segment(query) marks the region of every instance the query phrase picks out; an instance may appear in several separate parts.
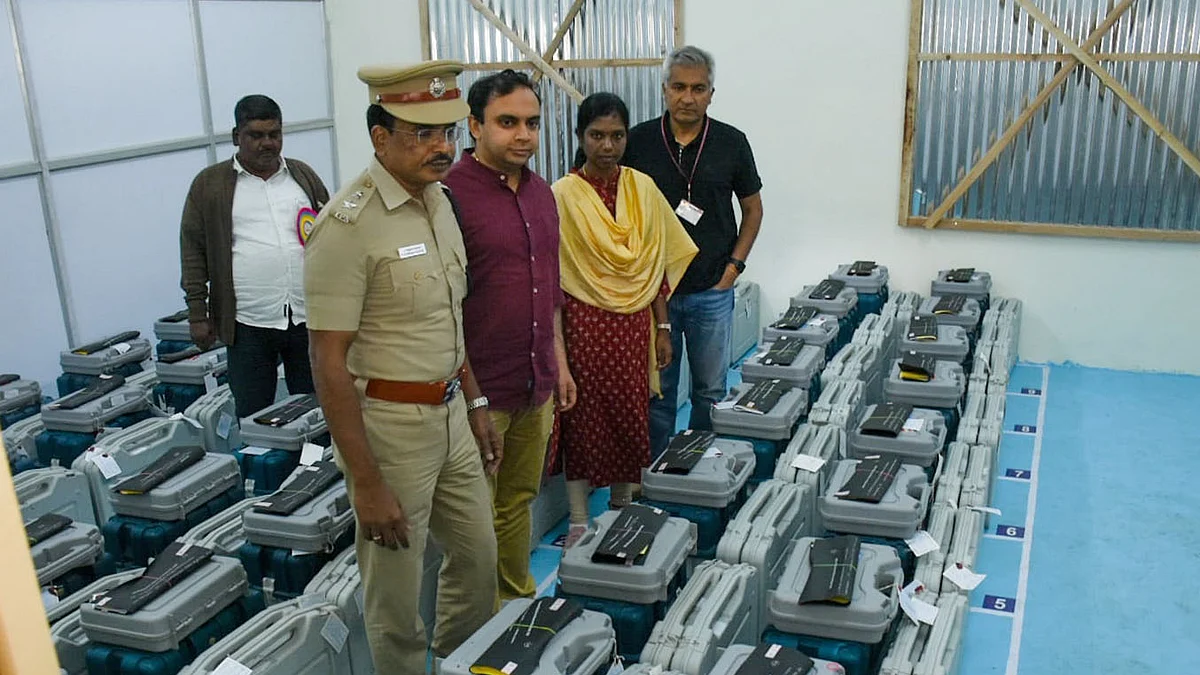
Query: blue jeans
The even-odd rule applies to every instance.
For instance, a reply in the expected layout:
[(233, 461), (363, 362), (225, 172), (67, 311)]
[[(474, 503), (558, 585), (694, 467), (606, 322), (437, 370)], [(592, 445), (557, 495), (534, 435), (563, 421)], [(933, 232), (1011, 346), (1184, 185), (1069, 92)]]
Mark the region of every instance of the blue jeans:
[(725, 397), (729, 356), (729, 343), (734, 303), (733, 288), (725, 290), (709, 290), (671, 297), (668, 306), (672, 327), (671, 338), (673, 354), (672, 362), (661, 374), (662, 398), (652, 399), (650, 406), (650, 426), (651, 456), (656, 457), (665, 449), (675, 429), (681, 356), (685, 339), (692, 383), (690, 395), (691, 413), (689, 429), (711, 430), (711, 406)]

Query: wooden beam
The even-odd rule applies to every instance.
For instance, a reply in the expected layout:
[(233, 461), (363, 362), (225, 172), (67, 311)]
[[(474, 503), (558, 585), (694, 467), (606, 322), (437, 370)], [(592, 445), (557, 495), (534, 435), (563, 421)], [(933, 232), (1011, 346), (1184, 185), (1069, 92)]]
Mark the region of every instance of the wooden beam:
[[(565, 16), (548, 47), (542, 56), (545, 61), (550, 62), (553, 66), (552, 58), (558, 49), (583, 5), (584, 0), (575, 0)], [(543, 74), (539, 69), (534, 74), (532, 79), (535, 84), (540, 80)]]
[(431, 42), (431, 29), (429, 11), (429, 0), (418, 0), (420, 36), (422, 59), (427, 61), (432, 59)]
[[(954, 61), (977, 62), (1054, 62), (1066, 63), (1074, 61), (1075, 57), (1068, 53), (1014, 53), (992, 52), (922, 52), (917, 59), (923, 62)], [(1200, 53), (1146, 52), (1133, 53), (1123, 52), (1099, 52), (1091, 55), (1097, 62), (1200, 62)]]
[(901, 165), (901, 178), (899, 208), (899, 215), (902, 224), (911, 211), (911, 197), (913, 178), (914, 147), (916, 118), (916, 109), (920, 68), (918, 60), (921, 44), (921, 34), (924, 0), (911, 0), (910, 19), (908, 41), (909, 57), (906, 83), (905, 110)]
[(684, 0), (674, 0), (674, 45), (676, 49), (685, 46), (684, 24), (685, 10), (685, 5)]
[(1191, 168), (1196, 175), (1200, 177), (1200, 159), (1190, 150), (1186, 144), (1169, 130), (1165, 126), (1145, 105), (1092, 57), (1089, 50), (1084, 50), (1048, 16), (1035, 6), (1031, 0), (1015, 0), (1022, 8), (1041, 24), (1069, 51), (1090, 70), (1130, 108), (1159, 137)]
[[(949, 230), (1038, 235), (1065, 236), (1130, 240), (1181, 242), (1200, 243), (1200, 231), (1180, 230), (1169, 230), (1081, 225), (964, 219), (946, 219), (939, 226), (938, 230)], [(907, 227), (916, 228), (924, 228), (928, 218), (920, 217), (909, 217), (901, 224)]]
[[(663, 60), (655, 58), (627, 59), (613, 58), (615, 59), (569, 59), (549, 61), (548, 65), (557, 70), (572, 68), (640, 67), (660, 66)], [(491, 62), (464, 64), (465, 70), (472, 71), (493, 71), (508, 68), (519, 70), (536, 70), (536, 65), (531, 61), (506, 61), (504, 62)]]
[(518, 35), (489, 8), (482, 0), (468, 0), (474, 8), (490, 22), (500, 30), (502, 34), (514, 44), (533, 64), (539, 70), (564, 91), (578, 104), (585, 98), (582, 94), (556, 70), (552, 67)]
[[(936, 227), (955, 205), (980, 178), (1057, 90), (1071, 75), (1074, 70), (1073, 66), (1069, 64), (1059, 71), (1039, 92), (982, 157), (970, 169), (926, 219), (924, 226), (930, 229)], [(1095, 47), (1124, 13), (1133, 5), (1136, 0), (1124, 0), (1111, 10), (1105, 20), (1092, 32), (1084, 43), (1086, 50)], [(1073, 58), (1072, 65), (1078, 65), (1078, 60)]]

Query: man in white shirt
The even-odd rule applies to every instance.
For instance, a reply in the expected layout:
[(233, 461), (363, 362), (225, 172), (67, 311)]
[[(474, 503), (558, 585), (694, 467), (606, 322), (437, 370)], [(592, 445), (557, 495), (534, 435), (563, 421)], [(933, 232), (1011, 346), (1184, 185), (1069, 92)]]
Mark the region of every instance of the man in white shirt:
[(323, 182), (306, 163), (282, 157), (282, 116), (279, 106), (267, 96), (253, 95), (241, 99), (235, 107), (235, 126), (232, 133), (237, 152), (233, 158), (206, 168), (194, 179), (186, 200), (181, 225), (181, 285), (185, 293), (193, 341), (204, 349), (219, 340), (228, 346), (228, 376), (239, 418), (248, 416), (274, 403), (278, 364), (282, 361), (290, 394), (314, 392), (309, 360), (303, 284), (304, 245), (316, 216), (329, 197)]

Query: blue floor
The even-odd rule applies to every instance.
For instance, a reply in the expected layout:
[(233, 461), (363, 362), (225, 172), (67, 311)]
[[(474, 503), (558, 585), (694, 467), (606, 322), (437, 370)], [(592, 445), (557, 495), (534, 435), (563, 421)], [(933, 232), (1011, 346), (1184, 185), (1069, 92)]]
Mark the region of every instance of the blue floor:
[[(1200, 377), (1130, 373), (1069, 366), (1021, 365), (1012, 374), (992, 505), (1003, 514), (989, 517), (987, 534), (981, 543), (976, 571), (989, 575), (971, 597), (960, 675), (1190, 673), (1200, 661), (1200, 493), (1200, 425), (1190, 424), (1200, 412)], [(565, 522), (533, 554), (533, 568), (541, 593), (552, 593)], [(607, 490), (594, 493), (591, 512), (600, 513), (607, 503)], [(741, 378), (731, 370), (731, 384)], [(686, 425), (686, 406), (679, 418)]]

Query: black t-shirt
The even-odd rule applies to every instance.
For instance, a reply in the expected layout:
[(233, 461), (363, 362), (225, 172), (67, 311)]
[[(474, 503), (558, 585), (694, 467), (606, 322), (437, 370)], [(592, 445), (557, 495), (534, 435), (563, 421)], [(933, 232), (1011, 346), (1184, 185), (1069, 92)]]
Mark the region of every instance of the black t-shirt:
[(674, 209), (687, 195), (687, 176), (696, 166), (690, 201), (705, 212), (696, 225), (680, 220), (700, 250), (674, 292), (692, 293), (709, 289), (720, 281), (738, 236), (738, 229), (732, 198), (744, 198), (760, 192), (762, 184), (756, 168), (751, 148), (744, 134), (732, 126), (708, 117), (709, 130), (701, 152), (703, 132), (687, 145), (681, 148), (670, 131), (663, 116), (637, 125), (630, 131), (626, 150), (622, 163), (651, 176)]

